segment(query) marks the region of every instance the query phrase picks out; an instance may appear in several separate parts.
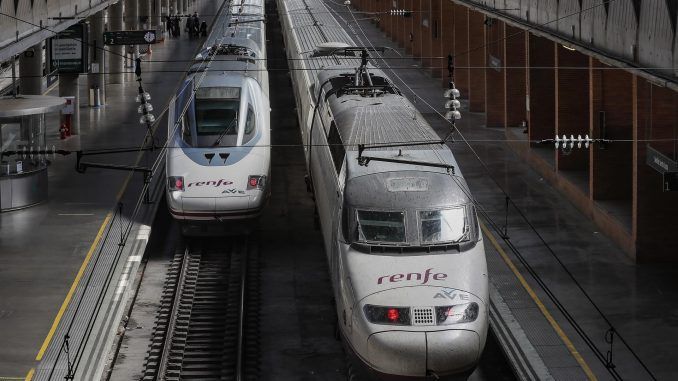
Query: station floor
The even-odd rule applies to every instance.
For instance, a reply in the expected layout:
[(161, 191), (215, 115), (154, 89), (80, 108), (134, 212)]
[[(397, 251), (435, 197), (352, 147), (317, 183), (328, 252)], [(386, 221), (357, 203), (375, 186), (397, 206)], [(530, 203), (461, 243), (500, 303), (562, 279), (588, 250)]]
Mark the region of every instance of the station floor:
[[(53, 158), (48, 172), (49, 196), (47, 201), (34, 207), (0, 214), (0, 380), (24, 379), (37, 364), (38, 353), (52, 340), (63, 340), (52, 336), (53, 324), (58, 321), (69, 300), (80, 269), (85, 263), (88, 252), (94, 248), (108, 215), (114, 211), (119, 200), (128, 204), (138, 196), (142, 184), (141, 175), (130, 176), (128, 172), (89, 168), (85, 174), (75, 172), (75, 159), (73, 155)], [(49, 121), (48, 135), (49, 147), (53, 144), (58, 148), (87, 150), (117, 147), (140, 147), (147, 128), (139, 123), (135, 99), (138, 84), (134, 79), (133, 69), (128, 69), (124, 84), (107, 84), (106, 106), (91, 108), (87, 106), (87, 81), (84, 74), (80, 79), (80, 106), (81, 134), (60, 141), (55, 121)], [(156, 116), (166, 105), (196, 50), (199, 39), (189, 39), (185, 32), (179, 39), (171, 38), (153, 46), (152, 53), (143, 57), (142, 76), (145, 90), (151, 94)], [(86, 160), (106, 163), (133, 164), (136, 157), (135, 153), (91, 157)], [(51, 88), (48, 95), (58, 95), (57, 89)], [(166, 125), (161, 125), (158, 131), (166, 134)]]
[[(482, 218), (490, 280), (499, 292), (555, 380), (577, 380), (612, 379), (604, 364), (610, 350), (612, 362), (623, 379), (644, 380), (652, 379), (617, 335), (609, 344), (609, 325), (596, 309), (600, 310), (658, 380), (678, 380), (678, 366), (675, 361), (678, 348), (678, 268), (664, 264), (636, 264), (597, 229), (595, 225), (515, 154), (506, 142), (505, 130), (484, 127), (485, 116), (481, 113), (470, 113), (462, 101), (462, 119), (457, 122), (460, 132), (453, 135), (454, 143), (449, 143), (474, 196), (492, 221)], [(442, 137), (450, 131), (449, 124), (439, 114), (445, 112), (441, 78), (435, 78), (373, 23), (361, 13), (351, 14), (347, 8), (331, 1), (325, 1), (336, 11), (334, 15), (357, 42), (366, 46), (386, 46), (397, 50), (401, 56), (387, 52), (385, 61), (377, 59), (377, 54), (373, 52), (373, 63), (382, 68), (393, 67), (385, 71)], [(491, 229), (491, 221), (503, 228), (506, 217), (505, 195), (509, 195), (527, 219), (521, 218), (516, 208), (510, 208), (507, 231), (510, 241), (547, 287), (600, 351), (602, 362), (587, 345), (497, 232)], [(542, 244), (540, 235), (549, 246)]]

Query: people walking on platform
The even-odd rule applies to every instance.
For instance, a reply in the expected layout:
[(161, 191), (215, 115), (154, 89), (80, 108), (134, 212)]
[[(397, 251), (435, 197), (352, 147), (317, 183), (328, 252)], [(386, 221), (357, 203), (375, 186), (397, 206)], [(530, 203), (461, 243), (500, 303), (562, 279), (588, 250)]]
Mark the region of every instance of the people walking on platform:
[(195, 37), (199, 37), (200, 35), (199, 30), (200, 32), (200, 21), (197, 15), (197, 13), (194, 13), (192, 17), (193, 33)]
[(164, 20), (164, 29), (172, 38), (173, 36), (173, 35), (171, 31), (171, 19), (169, 15), (165, 15)]
[(174, 20), (173, 25), (175, 33), (175, 37), (180, 37), (181, 33), (181, 22), (179, 16), (175, 16), (173, 22)]
[(206, 37), (207, 35), (207, 23), (204, 21), (203, 20), (200, 26), (200, 33), (202, 37)]
[(193, 33), (193, 18), (189, 16), (186, 21), (185, 30), (189, 35), (189, 37), (192, 37)]

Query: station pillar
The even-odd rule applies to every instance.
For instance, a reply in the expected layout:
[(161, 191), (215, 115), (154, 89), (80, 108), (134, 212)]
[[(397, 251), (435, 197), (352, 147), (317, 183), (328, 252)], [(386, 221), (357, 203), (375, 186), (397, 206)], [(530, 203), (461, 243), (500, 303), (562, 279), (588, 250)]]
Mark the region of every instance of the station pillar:
[(42, 95), (43, 90), (43, 70), (42, 66), (43, 56), (43, 43), (41, 42), (24, 51), (19, 58), (20, 86), (20, 93), (30, 95)]
[(486, 93), (485, 89), (486, 65), (486, 48), (485, 35), (488, 27), (485, 23), (485, 17), (482, 13), (475, 11), (469, 11), (468, 16), (468, 57), (470, 70), (469, 71), (469, 111), (476, 112), (485, 112), (485, 99)]
[(151, 20), (151, 0), (138, 0), (139, 4), (138, 17), (139, 15), (139, 29), (146, 29), (150, 28)]
[[(591, 94), (590, 121), (593, 138), (633, 141), (633, 74), (621, 69), (612, 69), (608, 66), (595, 59), (591, 58), (591, 73), (590, 90)], [(592, 152), (592, 199), (597, 200), (607, 200), (624, 201), (631, 211), (632, 185), (633, 146), (627, 142), (616, 144), (594, 145)]]
[(448, 63), (447, 56), (453, 56), (453, 62), (456, 66), (459, 62), (454, 58), (455, 50), (455, 27), (456, 23), (455, 16), (455, 6), (452, 2), (446, 1), (442, 1), (441, 24), (441, 33), (440, 37), (441, 41), (441, 56), (444, 56), (439, 62), (439, 66), (441, 67), (442, 85), (444, 88), (448, 88), (448, 71), (446, 70)]
[[(125, 18), (124, 18), (126, 30), (138, 30), (139, 22), (139, 11), (138, 7), (139, 5), (137, 0), (124, 0), (125, 14)], [(131, 58), (129, 55), (129, 51), (126, 52), (126, 56), (129, 61), (125, 63), (125, 67), (132, 67), (135, 58), (139, 56), (139, 49), (137, 44), (132, 47)], [(126, 46), (125, 49), (130, 48)]]
[(469, 10), (467, 7), (454, 3), (454, 50), (455, 80), (455, 84), (461, 93), (461, 98), (469, 98), (469, 56), (468, 52), (469, 42), (469, 29), (468, 18)]
[[(589, 121), (589, 60), (587, 56), (574, 50), (565, 47), (560, 44), (555, 44), (556, 62), (556, 92), (556, 134), (576, 137), (591, 134)], [(578, 149), (565, 153), (561, 150), (557, 150), (557, 170), (577, 171), (581, 175), (582, 179), (586, 179), (586, 189), (589, 184), (589, 152), (585, 149)]]
[[(555, 135), (555, 78), (555, 43), (539, 36), (528, 34), (529, 42), (527, 56), (528, 67), (527, 72), (527, 85), (528, 127), (529, 140), (553, 139)], [(549, 145), (548, 149), (553, 153), (553, 149)]]
[(105, 88), (106, 58), (106, 51), (103, 39), (104, 27), (105, 11), (101, 11), (88, 18), (89, 20), (91, 29), (89, 45), (90, 43), (91, 60), (90, 73), (88, 74), (87, 89), (92, 92), (90, 102), (90, 106), (97, 106), (105, 104), (106, 94)]
[[(448, 20), (449, 15), (444, 14), (443, 1), (441, 0), (433, 0), (431, 6), (431, 15), (432, 13), (431, 28), (432, 32), (431, 53), (431, 57), (446, 57), (447, 54), (443, 48), (444, 39), (444, 35), (443, 31), (444, 27), (444, 22)], [(446, 67), (447, 62), (446, 58), (442, 59), (437, 59), (431, 58), (430, 63), (432, 68), (431, 72), (433, 77), (445, 77), (447, 72), (442, 69)]]
[(526, 44), (528, 32), (522, 30), (504, 23), (505, 28), (504, 53), (504, 57), (503, 62), (506, 67), (504, 71), (505, 81), (505, 118), (504, 125), (508, 127), (517, 127), (522, 125), (523, 121), (527, 124), (526, 105)]
[(504, 22), (496, 20), (487, 24), (486, 43), (487, 58), (489, 61), (485, 68), (486, 88), (486, 127), (505, 127), (506, 101), (506, 89), (505, 74), (506, 70), (504, 56), (504, 43), (505, 33)]
[(71, 119), (71, 135), (80, 135), (80, 115), (79, 106), (80, 102), (79, 87), (79, 74), (63, 73), (59, 73), (59, 83), (58, 88), (60, 97), (70, 96), (74, 97), (73, 112)]
[(162, 6), (165, 0), (153, 0), (150, 25), (154, 28), (158, 29), (162, 29)]
[[(109, 59), (107, 67), (108, 69), (108, 83), (118, 84), (123, 82), (123, 73), (124, 69), (123, 66), (124, 46), (120, 45), (114, 45), (106, 47), (109, 51), (108, 57)], [(123, 5), (122, 0), (109, 6), (109, 27), (110, 31), (116, 31), (123, 30)]]
[(634, 75), (633, 82), (633, 122), (634, 128), (633, 151), (634, 163), (633, 174), (634, 178), (633, 201), (634, 210), (633, 221), (633, 234), (636, 245), (636, 262), (667, 262), (678, 263), (678, 234), (676, 234), (676, 215), (678, 215), (678, 191), (664, 191), (663, 175), (646, 163), (649, 156), (656, 158), (656, 151), (674, 161), (678, 153), (674, 142), (678, 117), (678, 93), (666, 87), (656, 85)]

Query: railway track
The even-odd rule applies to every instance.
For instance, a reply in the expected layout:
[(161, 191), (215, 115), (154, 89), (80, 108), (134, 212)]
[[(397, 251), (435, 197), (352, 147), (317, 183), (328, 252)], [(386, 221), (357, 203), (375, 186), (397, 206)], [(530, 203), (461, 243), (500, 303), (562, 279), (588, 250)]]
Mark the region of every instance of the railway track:
[(147, 355), (143, 380), (253, 380), (258, 378), (259, 353), (258, 348), (258, 324), (259, 288), (258, 254), (245, 236), (227, 240), (190, 242), (183, 251), (177, 252), (170, 266), (163, 290), (150, 348)]

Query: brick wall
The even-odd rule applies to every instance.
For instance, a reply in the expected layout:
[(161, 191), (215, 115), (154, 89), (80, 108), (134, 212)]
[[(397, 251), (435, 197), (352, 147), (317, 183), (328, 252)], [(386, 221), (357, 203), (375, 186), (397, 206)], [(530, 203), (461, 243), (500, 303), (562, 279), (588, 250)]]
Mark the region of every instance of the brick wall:
[[(578, 134), (583, 135), (590, 134), (589, 127), (589, 73), (588, 69), (589, 58), (581, 53), (564, 48), (561, 44), (556, 44), (556, 55), (557, 65), (555, 73), (556, 77), (556, 131), (559, 136), (566, 134), (569, 138), (572, 134), (576, 138)], [(589, 171), (589, 151), (582, 147), (581, 149), (573, 149), (568, 155), (559, 150), (557, 154), (557, 170)]]
[(505, 44), (504, 37), (504, 22), (497, 21), (487, 28), (486, 37), (487, 67), (485, 76), (486, 80), (486, 126), (491, 127), (504, 127), (506, 110), (505, 109), (505, 103), (506, 93), (504, 51)]
[(544, 38), (532, 35), (529, 35), (529, 41), (528, 64), (529, 68), (528, 72), (527, 85), (529, 97), (529, 110), (528, 114), (529, 130), (529, 140), (548, 139), (553, 138), (555, 134), (555, 71), (553, 68), (555, 65), (555, 43)]
[(486, 36), (485, 38), (487, 28), (484, 22), (486, 18), (481, 12), (469, 11), (469, 29), (468, 33), (469, 43), (469, 53), (468, 51), (470, 69), (469, 80), (469, 110), (473, 112), (485, 112), (485, 97), (486, 93), (485, 86), (485, 79), (486, 53), (485, 48)]
[(505, 108), (505, 126), (519, 126), (523, 120), (527, 120), (526, 101), (526, 32), (520, 29), (509, 26), (504, 24), (506, 40), (504, 40), (505, 46), (504, 51), (505, 55), (503, 60), (504, 64), (507, 68), (504, 72), (505, 76), (506, 95), (505, 96), (506, 103)]

